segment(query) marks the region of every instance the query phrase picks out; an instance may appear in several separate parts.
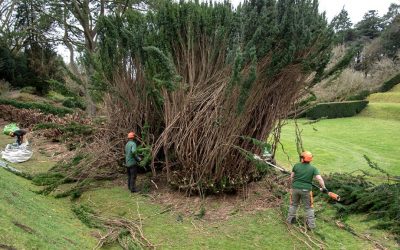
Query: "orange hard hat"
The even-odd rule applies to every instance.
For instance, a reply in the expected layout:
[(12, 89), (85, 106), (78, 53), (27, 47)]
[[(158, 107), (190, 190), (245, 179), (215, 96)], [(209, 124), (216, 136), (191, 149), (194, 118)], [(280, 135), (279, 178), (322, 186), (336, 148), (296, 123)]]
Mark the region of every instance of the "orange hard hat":
[(133, 132), (129, 132), (128, 135), (128, 139), (134, 139), (135, 135), (135, 133)]
[(303, 151), (305, 152), (302, 152), (300, 157), (301, 157), (302, 162), (311, 162), (313, 158), (313, 154), (312, 156), (311, 152), (307, 151)]

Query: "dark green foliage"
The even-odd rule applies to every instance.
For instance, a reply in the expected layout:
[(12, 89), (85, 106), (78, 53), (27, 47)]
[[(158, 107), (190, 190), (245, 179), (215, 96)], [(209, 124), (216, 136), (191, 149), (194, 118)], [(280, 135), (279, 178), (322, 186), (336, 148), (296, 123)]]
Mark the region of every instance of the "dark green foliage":
[(73, 113), (73, 110), (72, 110), (68, 108), (56, 107), (50, 104), (41, 103), (29, 102), (20, 102), (15, 100), (9, 99), (0, 98), (0, 104), (9, 105), (22, 109), (35, 109), (47, 114), (53, 114), (59, 116), (66, 116), (64, 115)]
[(43, 186), (50, 185), (56, 183), (65, 178), (65, 176), (59, 173), (54, 173), (50, 172), (48, 173), (43, 173), (35, 175), (32, 180), (32, 183), (39, 186)]
[(365, 13), (363, 18), (360, 22), (356, 24), (356, 31), (360, 37), (361, 36), (368, 37), (368, 38), (373, 39), (379, 36), (382, 31), (384, 27), (383, 21), (381, 17), (379, 17), (378, 12), (375, 10), (370, 10), (366, 13)]
[(85, 110), (86, 106), (83, 101), (82, 101), (77, 97), (70, 97), (63, 101), (62, 105), (68, 108), (78, 108), (82, 110)]
[(245, 109), (245, 105), (247, 100), (249, 96), (250, 91), (254, 82), (255, 82), (257, 77), (256, 73), (257, 61), (256, 55), (256, 51), (255, 47), (251, 47), (249, 54), (250, 52), (251, 62), (250, 71), (245, 79), (241, 82), (241, 86), (239, 98), (237, 106), (237, 110), (240, 115)]
[(382, 92), (386, 92), (390, 90), (396, 85), (400, 83), (400, 74), (397, 74), (397, 75), (393, 77), (385, 82), (383, 84), (380, 88), (379, 91)]
[(47, 81), (50, 86), (50, 89), (54, 91), (63, 95), (63, 96), (72, 97), (77, 97), (78, 95), (74, 92), (69, 89), (68, 88), (65, 84), (65, 83), (52, 79)]
[(37, 93), (42, 94), (46, 94), (50, 87), (47, 80), (52, 79), (57, 79), (62, 81), (62, 77), (59, 68), (62, 64), (62, 60), (58, 59), (56, 54), (50, 47), (46, 46), (43, 47), (38, 45), (33, 46), (24, 52), (18, 53), (11, 52), (9, 49), (0, 45), (0, 78), (4, 79), (9, 82), (12, 86), (22, 88), (20, 87), (31, 86), (35, 88)]
[(72, 206), (72, 211), (77, 217), (81, 222), (90, 228), (95, 228), (102, 229), (103, 227), (101, 223), (95, 216), (95, 211), (88, 206), (86, 205), (77, 205), (77, 204)]
[(400, 47), (400, 15), (395, 18), (395, 20), (390, 25), (390, 26), (386, 28), (386, 29), (381, 36), (382, 41), (382, 45), (384, 52), (388, 57), (394, 59), (392, 60), (398, 59), (397, 56), (397, 52), (399, 51)]
[(331, 118), (350, 117), (355, 115), (362, 111), (367, 105), (369, 101), (363, 100), (359, 101), (354, 101), (338, 102), (324, 103), (320, 103), (310, 109), (310, 110), (306, 111), (305, 116), (310, 119), (314, 120), (322, 117)]
[(324, 178), (327, 187), (337, 193), (341, 196), (341, 203), (333, 205), (337, 208), (338, 214), (341, 217), (355, 213), (363, 213), (368, 214), (368, 219), (372, 220), (379, 219), (379, 223), (377, 224), (376, 228), (388, 230), (395, 234), (398, 240), (400, 240), (400, 183), (390, 184), (390, 183), (375, 185), (365, 179), (365, 175), (361, 176), (354, 176), (350, 174), (338, 174), (336, 173)]
[(360, 92), (347, 98), (346, 100), (349, 101), (364, 100), (372, 93), (368, 90), (364, 90)]
[(339, 14), (332, 19), (330, 26), (334, 29), (335, 33), (335, 43), (339, 43), (343, 44), (348, 36), (349, 31), (351, 30), (352, 24), (351, 20), (350, 20), (348, 12), (343, 8)]
[(94, 130), (92, 126), (80, 124), (75, 122), (71, 122), (65, 125), (64, 125), (53, 123), (40, 123), (35, 125), (33, 129), (34, 130), (52, 129), (56, 129), (60, 131), (63, 135), (65, 137), (86, 136), (90, 135), (92, 134)]

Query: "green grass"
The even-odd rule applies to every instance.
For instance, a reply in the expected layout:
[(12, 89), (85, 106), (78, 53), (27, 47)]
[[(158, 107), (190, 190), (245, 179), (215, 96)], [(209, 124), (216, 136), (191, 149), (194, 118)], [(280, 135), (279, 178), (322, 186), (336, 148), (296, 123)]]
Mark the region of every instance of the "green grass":
[[(400, 85), (396, 85), (391, 91), (383, 93), (378, 93), (371, 95), (368, 99), (370, 102), (367, 107), (357, 117), (334, 119), (328, 119), (312, 124), (307, 124), (308, 120), (303, 119), (298, 121), (299, 126), (303, 130), (302, 134), (303, 146), (314, 154), (314, 159), (313, 163), (325, 173), (332, 172), (350, 172), (358, 169), (369, 170), (363, 155), (367, 155), (372, 161), (376, 162), (383, 168), (393, 174), (400, 175), (400, 145), (398, 128), (400, 128)], [(284, 165), (288, 168), (299, 160), (297, 154), (295, 143), (295, 126), (293, 121), (289, 121), (287, 125), (283, 128), (281, 136), (281, 141), (284, 146), (286, 153), (280, 148), (277, 153), (278, 162)]]
[[(314, 159), (313, 164), (321, 170), (324, 175), (330, 172), (350, 172), (358, 169), (369, 170), (363, 155), (367, 155), (372, 161), (377, 162), (383, 168), (393, 174), (400, 175), (400, 147), (399, 134), (400, 121), (369, 118), (357, 116), (350, 118), (330, 119), (322, 120), (314, 124), (305, 124), (308, 120), (303, 119), (299, 121), (299, 126), (303, 130), (302, 135), (303, 145), (305, 149), (311, 151), (314, 155)], [(295, 129), (294, 122), (289, 121), (288, 125), (284, 126), (282, 130), (281, 141), (290, 158), (289, 162), (287, 156), (280, 147), (278, 150), (277, 155), (277, 161), (288, 168), (298, 161), (298, 155), (296, 151), (295, 140)]]
[[(305, 245), (294, 237), (290, 235), (283, 221), (283, 217), (277, 209), (271, 209), (253, 214), (242, 214), (240, 211), (227, 220), (223, 221), (207, 221), (197, 220), (195, 216), (186, 216), (173, 211), (159, 214), (167, 207), (152, 203), (150, 198), (136, 194), (132, 195), (124, 188), (118, 187), (104, 188), (84, 193), (79, 202), (87, 205), (106, 216), (122, 216), (131, 220), (139, 220), (139, 213), (143, 223), (143, 230), (147, 238), (156, 244), (160, 244), (163, 249), (266, 249), (307, 249)], [(333, 222), (325, 222), (320, 219), (317, 232), (324, 237), (324, 241), (333, 249), (373, 249), (370, 243), (358, 238), (353, 237), (349, 232), (337, 229)], [(317, 199), (317, 210), (327, 206), (325, 202)], [(388, 240), (388, 246), (395, 246), (394, 240)], [(387, 235), (373, 230), (376, 236)], [(298, 232), (297, 237), (304, 239)]]
[(391, 120), (400, 121), (400, 103), (370, 103), (365, 110), (363, 110), (360, 114), (360, 116), (386, 120)]
[(70, 209), (70, 205), (68, 200), (56, 200), (53, 198), (41, 196), (31, 191), (33, 187), (30, 182), (20, 177), (18, 177), (0, 168), (0, 243), (18, 249), (87, 249), (91, 248), (95, 245), (96, 241), (90, 234), (91, 230), (84, 226), (79, 220), (75, 218)]
[(377, 93), (373, 94), (368, 97), (368, 100), (373, 103), (400, 103), (400, 92), (388, 92), (384, 93)]
[(388, 92), (378, 93), (373, 94), (368, 97), (368, 99), (370, 102), (367, 107), (360, 115), (364, 117), (368, 117), (380, 119), (395, 120), (400, 121), (400, 85), (396, 85), (393, 89)]

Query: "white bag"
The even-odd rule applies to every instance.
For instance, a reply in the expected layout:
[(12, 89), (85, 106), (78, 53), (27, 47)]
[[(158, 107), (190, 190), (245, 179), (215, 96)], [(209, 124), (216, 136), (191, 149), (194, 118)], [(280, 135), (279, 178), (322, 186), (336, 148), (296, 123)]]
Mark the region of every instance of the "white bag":
[(30, 147), (28, 142), (27, 142), (18, 146), (16, 143), (12, 144), (7, 144), (7, 145), (4, 151), (1, 151), (2, 157), (4, 159), (12, 163), (18, 163), (23, 162), (28, 160), (32, 157), (33, 153)]

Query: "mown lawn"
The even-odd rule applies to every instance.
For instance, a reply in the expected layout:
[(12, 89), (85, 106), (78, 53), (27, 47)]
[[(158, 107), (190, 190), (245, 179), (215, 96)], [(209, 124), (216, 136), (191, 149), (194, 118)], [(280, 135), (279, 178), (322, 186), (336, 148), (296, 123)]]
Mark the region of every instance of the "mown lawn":
[[(357, 116), (358, 117), (322, 120), (314, 124), (308, 124), (308, 120), (302, 119), (297, 122), (302, 132), (303, 145), (305, 149), (312, 152), (314, 156), (314, 165), (318, 167), (323, 173), (336, 172), (351, 172), (358, 169), (369, 170), (368, 166), (363, 156), (366, 155), (373, 161), (378, 163), (378, 165), (393, 174), (400, 175), (400, 121)], [(295, 126), (293, 121), (289, 121), (287, 125), (282, 128), (281, 142), (284, 146), (286, 153), (279, 147), (277, 155), (278, 162), (288, 168), (298, 161), (298, 155), (296, 150), (295, 137)], [(287, 159), (288, 155), (290, 160)]]
[[(308, 120), (302, 119), (297, 122), (302, 132), (303, 147), (314, 154), (314, 164), (324, 172), (350, 172), (360, 169), (369, 170), (363, 155), (366, 155), (373, 161), (378, 163), (380, 167), (395, 175), (400, 175), (400, 90), (400, 85), (396, 85), (390, 92), (372, 94), (368, 99), (370, 102), (365, 110), (355, 117), (323, 120), (310, 125)], [(281, 138), (285, 151), (280, 148), (277, 153), (277, 158), (279, 162), (288, 168), (295, 163), (298, 159), (295, 143), (295, 122), (289, 121), (282, 131)]]

